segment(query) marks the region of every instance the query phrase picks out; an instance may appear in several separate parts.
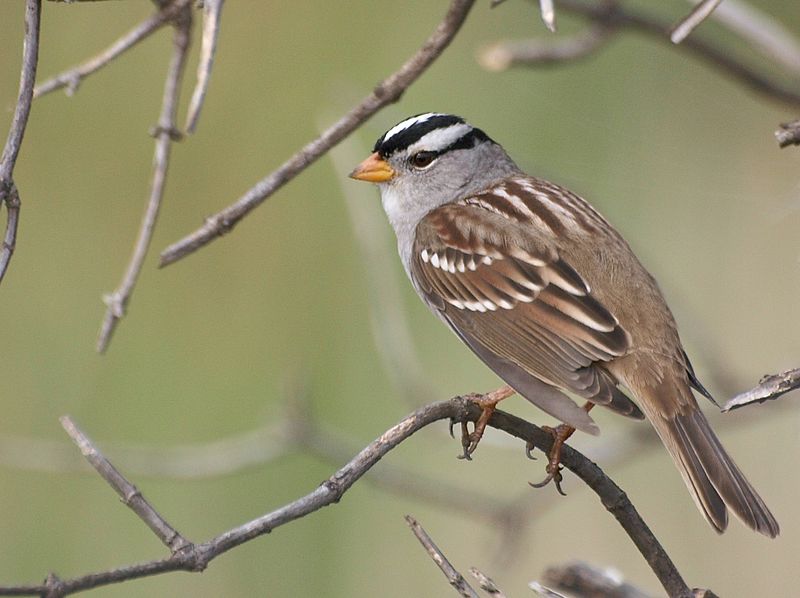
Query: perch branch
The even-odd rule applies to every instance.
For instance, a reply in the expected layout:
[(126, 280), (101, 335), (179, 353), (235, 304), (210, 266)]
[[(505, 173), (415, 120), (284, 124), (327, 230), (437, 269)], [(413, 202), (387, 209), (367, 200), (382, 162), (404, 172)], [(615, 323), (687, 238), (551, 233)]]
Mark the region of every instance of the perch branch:
[(187, 3), (174, 21), (173, 52), (165, 82), (161, 112), (158, 123), (152, 133), (155, 138), (155, 148), (153, 174), (149, 199), (136, 242), (133, 254), (119, 286), (111, 293), (103, 297), (107, 308), (100, 328), (96, 347), (98, 352), (104, 353), (119, 322), (124, 315), (142, 268), (154, 231), (162, 201), (166, 181), (172, 142), (181, 139), (175, 123), (181, 81), (184, 73), (189, 46), (192, 21), (191, 8)]
[(183, 9), (191, 4), (192, 0), (175, 0), (162, 8), (115, 42), (105, 50), (96, 56), (77, 66), (67, 70), (40, 84), (34, 91), (34, 98), (38, 98), (46, 94), (66, 86), (68, 95), (73, 95), (84, 78), (94, 73), (111, 62), (125, 52), (174, 19)]
[(194, 133), (205, 98), (210, 80), (210, 75), (216, 51), (222, 9), (224, 0), (205, 0), (203, 6), (203, 27), (200, 60), (198, 64), (196, 85), (191, 98), (186, 120), (185, 131), (190, 134)]
[(7, 221), (0, 256), (0, 282), (2, 282), (15, 249), (20, 207), (20, 198), (18, 189), (13, 179), (13, 173), (20, 150), (31, 108), (38, 58), (41, 8), (41, 0), (27, 0), (25, 7), (25, 33), (23, 45), (19, 92), (17, 101), (9, 132), (0, 159), (0, 204), (6, 205)]
[(434, 562), (444, 574), (448, 580), (449, 584), (464, 598), (479, 598), (477, 593), (469, 584), (460, 572), (456, 570), (443, 553), (433, 541), (429, 535), (413, 516), (406, 514), (405, 519), (413, 533)]
[[(0, 595), (41, 595), (60, 596), (127, 580), (173, 571), (202, 571), (214, 558), (246, 542), (340, 500), (348, 489), (391, 450), (422, 428), (438, 420), (477, 421), (482, 410), (469, 399), (457, 397), (422, 407), (412, 413), (367, 446), (315, 490), (295, 501), (199, 544), (187, 543), (186, 547), (173, 553), (168, 557), (65, 580), (51, 576), (45, 584), (28, 586), (0, 587)], [(685, 598), (691, 596), (687, 586), (665, 552), (625, 495), (595, 464), (576, 451), (565, 445), (562, 454), (562, 464), (581, 478), (600, 498), (603, 505), (614, 515), (637, 546), (670, 596)], [(521, 419), (496, 410), (488, 424), (536, 446), (545, 452), (549, 451), (553, 440), (552, 435)]]
[(161, 254), (160, 266), (166, 266), (194, 252), (218, 237), (230, 231), (239, 221), (276, 191), (304, 170), (383, 107), (398, 100), (407, 88), (421, 75), (446, 48), (459, 30), (475, 0), (452, 0), (446, 15), (434, 32), (423, 45), (400, 69), (380, 83), (372, 93), (318, 137), (309, 143), (274, 171), (256, 184), (234, 203), (207, 219), (203, 226), (165, 249)]
[(721, 410), (725, 412), (755, 403), (761, 403), (769, 400), (773, 400), (793, 390), (800, 388), (800, 368), (780, 373), (764, 376), (756, 387), (740, 394), (727, 401)]

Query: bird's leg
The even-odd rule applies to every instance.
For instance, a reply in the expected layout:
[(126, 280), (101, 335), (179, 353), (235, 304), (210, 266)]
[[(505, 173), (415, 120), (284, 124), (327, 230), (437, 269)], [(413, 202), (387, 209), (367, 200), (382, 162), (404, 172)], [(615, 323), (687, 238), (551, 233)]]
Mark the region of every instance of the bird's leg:
[[(544, 480), (538, 483), (530, 483), (531, 487), (539, 488), (544, 487), (553, 480), (557, 490), (561, 495), (566, 496), (566, 494), (561, 487), (562, 476), (560, 472), (562, 468), (560, 461), (562, 448), (567, 439), (575, 432), (575, 428), (565, 424), (561, 424), (553, 428), (543, 425), (542, 430), (550, 433), (553, 437), (553, 443), (548, 454), (548, 463), (546, 467), (546, 471), (547, 475)], [(583, 409), (589, 412), (595, 404), (588, 401), (584, 404)], [(530, 451), (533, 447), (528, 447), (526, 450), (529, 457), (531, 456)]]
[(511, 396), (516, 392), (509, 386), (506, 385), (485, 394), (471, 397), (471, 401), (483, 409), (481, 414), (475, 424), (472, 433), (469, 434), (466, 422), (462, 422), (462, 441), (463, 453), (459, 458), (471, 460), (471, 455), (476, 449), (483, 435), (489, 420), (499, 402)]

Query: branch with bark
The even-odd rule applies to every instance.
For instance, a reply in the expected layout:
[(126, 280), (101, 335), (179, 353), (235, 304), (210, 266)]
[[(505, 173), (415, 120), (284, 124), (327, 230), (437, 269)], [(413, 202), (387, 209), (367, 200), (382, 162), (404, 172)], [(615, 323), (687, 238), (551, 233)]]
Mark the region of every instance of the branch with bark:
[(41, 0), (27, 0), (25, 6), (25, 14), (24, 18), (25, 34), (23, 45), (19, 92), (9, 132), (0, 159), (0, 205), (5, 205), (7, 212), (6, 228), (0, 253), (0, 282), (2, 282), (15, 249), (21, 200), (18, 188), (13, 179), (13, 173), (20, 150), (31, 109), (38, 59), (41, 7)]
[[(191, 542), (166, 521), (140, 491), (119, 472), (69, 417), (62, 418), (62, 425), (93, 467), (135, 513), (171, 551), (169, 556), (70, 579), (62, 579), (51, 573), (43, 584), (0, 586), (0, 595), (15, 596), (28, 595), (63, 596), (110, 584), (173, 571), (201, 572), (219, 555), (269, 532), (276, 528), (306, 516), (325, 506), (337, 503), (348, 490), (389, 452), (421, 429), (440, 420), (455, 422), (476, 422), (481, 415), (481, 408), (468, 398), (456, 397), (450, 400), (433, 403), (416, 410), (372, 442), (312, 492), (284, 506), (200, 543)], [(614, 516), (637, 547), (669, 595), (683, 598), (693, 595), (670, 558), (622, 490), (596, 465), (580, 453), (565, 444), (561, 463), (580, 478), (598, 497), (605, 508)], [(547, 454), (553, 442), (551, 434), (524, 420), (497, 410), (490, 419), (489, 425), (540, 449)]]

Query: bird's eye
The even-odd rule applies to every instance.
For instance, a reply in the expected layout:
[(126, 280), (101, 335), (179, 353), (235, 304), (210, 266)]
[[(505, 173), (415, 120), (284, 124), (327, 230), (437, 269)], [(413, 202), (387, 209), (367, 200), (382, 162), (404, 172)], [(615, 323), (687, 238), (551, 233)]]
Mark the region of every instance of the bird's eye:
[(418, 169), (422, 169), (426, 168), (431, 165), (437, 156), (437, 152), (427, 151), (421, 151), (414, 154), (410, 157), (410, 163), (413, 167)]

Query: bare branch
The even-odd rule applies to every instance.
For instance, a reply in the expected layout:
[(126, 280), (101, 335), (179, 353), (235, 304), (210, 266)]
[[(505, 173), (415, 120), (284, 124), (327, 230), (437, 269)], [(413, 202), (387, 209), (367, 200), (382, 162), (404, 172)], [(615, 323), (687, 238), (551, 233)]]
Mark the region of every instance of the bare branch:
[[(68, 580), (54, 579), (41, 586), (24, 586), (16, 595), (38, 594), (60, 596), (104, 585), (176, 570), (201, 571), (217, 556), (235, 547), (328, 505), (338, 502), (347, 490), (390, 451), (423, 427), (442, 419), (476, 422), (482, 410), (469, 399), (457, 397), (448, 401), (443, 401), (422, 407), (412, 413), (371, 443), (315, 490), (300, 499), (228, 531), (202, 544), (189, 544), (167, 558), (121, 567)], [(562, 454), (562, 464), (578, 475), (600, 498), (605, 507), (613, 514), (640, 550), (670, 596), (685, 598), (692, 596), (670, 559), (622, 491), (592, 462), (565, 444)], [(536, 446), (547, 452), (553, 443), (552, 435), (525, 421), (497, 410), (489, 421), (490, 425)], [(81, 441), (82, 451), (88, 455), (98, 455)], [(10, 587), (0, 587), (0, 594), (13, 595)], [(118, 493), (121, 481), (108, 480)], [(108, 468), (103, 464), (97, 471), (104, 471)]]
[(411, 530), (428, 553), (431, 558), (444, 574), (448, 580), (449, 584), (464, 598), (479, 598), (475, 590), (471, 587), (462, 574), (457, 571), (423, 528), (411, 515), (406, 515), (405, 519)]
[(800, 145), (800, 119), (794, 121), (780, 124), (780, 128), (774, 133), (779, 145), (779, 147), (784, 148), (790, 145)]
[(208, 218), (203, 226), (162, 251), (160, 266), (166, 266), (190, 254), (228, 232), (245, 216), (285, 184), (299, 174), (370, 117), (385, 106), (398, 100), (404, 92), (433, 62), (446, 48), (459, 30), (475, 0), (452, 0), (446, 15), (435, 31), (422, 46), (401, 68), (378, 85), (371, 94), (317, 138), (309, 143), (277, 169), (260, 181), (235, 202), (218, 213)]
[(123, 503), (136, 513), (139, 517), (173, 553), (185, 548), (191, 544), (183, 538), (180, 533), (167, 523), (144, 497), (139, 490), (124, 477), (103, 455), (94, 444), (76, 425), (69, 416), (64, 416), (60, 418), (62, 426), (78, 447), (83, 455), (99, 474), (119, 495)]
[(0, 204), (5, 204), (7, 211), (7, 222), (0, 255), (0, 283), (3, 280), (15, 248), (20, 206), (20, 196), (13, 179), (13, 173), (30, 113), (38, 61), (41, 4), (40, 0), (27, 0), (25, 7), (25, 32), (22, 55), (19, 93), (10, 129), (0, 159)]
[(154, 231), (162, 201), (166, 180), (172, 142), (181, 138), (175, 123), (181, 82), (185, 69), (190, 40), (192, 20), (191, 8), (187, 2), (174, 21), (173, 52), (165, 83), (161, 112), (158, 123), (153, 133), (156, 139), (152, 182), (150, 196), (135, 245), (133, 254), (120, 284), (114, 291), (103, 298), (107, 307), (99, 333), (96, 347), (98, 352), (102, 353), (106, 350), (118, 323), (124, 315), (142, 268)]
[(721, 410), (725, 412), (755, 403), (761, 403), (769, 400), (773, 400), (793, 390), (800, 388), (800, 368), (789, 370), (778, 374), (768, 375), (762, 378), (756, 387), (740, 394), (727, 401)]
[(100, 54), (73, 68), (63, 72), (37, 86), (34, 92), (34, 98), (38, 98), (46, 94), (63, 87), (67, 87), (67, 94), (72, 95), (85, 77), (94, 73), (143, 40), (176, 17), (184, 8), (190, 5), (192, 0), (175, 0), (162, 8), (115, 42)]
[(224, 0), (205, 0), (203, 6), (203, 30), (201, 46), (201, 54), (197, 72), (197, 82), (191, 98), (186, 121), (185, 129), (188, 134), (194, 133), (204, 101), (210, 79), (210, 75), (216, 50), (222, 9)]
[(693, 9), (690, 13), (675, 25), (672, 29), (670, 36), (671, 41), (675, 44), (679, 44), (714, 11), (722, 0), (701, 0)]

